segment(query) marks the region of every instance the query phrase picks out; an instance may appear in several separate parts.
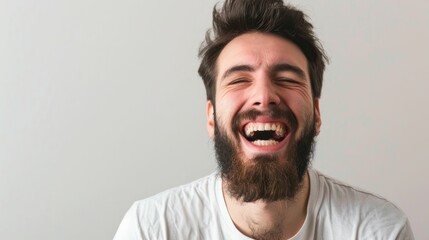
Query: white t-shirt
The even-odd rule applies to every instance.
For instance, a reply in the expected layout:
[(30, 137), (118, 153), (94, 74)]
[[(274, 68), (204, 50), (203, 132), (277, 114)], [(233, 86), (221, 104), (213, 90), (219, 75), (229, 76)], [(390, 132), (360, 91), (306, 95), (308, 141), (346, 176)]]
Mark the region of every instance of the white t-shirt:
[[(243, 234), (236, 228), (229, 215), (222, 193), (222, 181), (219, 174), (215, 173), (188, 184), (165, 191), (154, 196), (134, 203), (123, 219), (113, 240), (158, 240), (167, 239), (171, 240), (216, 239), (240, 240), (251, 239)], [(401, 210), (391, 203), (380, 197), (344, 184), (340, 182), (325, 176), (310, 167), (309, 171), (310, 183), (310, 194), (308, 203), (306, 220), (300, 230), (292, 239), (296, 240), (321, 239), (414, 239), (410, 225), (407, 218)]]

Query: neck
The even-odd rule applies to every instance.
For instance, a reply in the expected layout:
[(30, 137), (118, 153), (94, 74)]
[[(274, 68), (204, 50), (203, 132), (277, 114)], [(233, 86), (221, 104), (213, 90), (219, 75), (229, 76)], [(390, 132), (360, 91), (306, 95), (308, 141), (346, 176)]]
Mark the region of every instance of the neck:
[(307, 212), (307, 205), (310, 187), (309, 186), (308, 171), (304, 177), (302, 186), (295, 196), (293, 200), (284, 200), (272, 202), (268, 202), (261, 200), (253, 202), (245, 202), (238, 200), (230, 195), (227, 190), (227, 183), (223, 180), (223, 192), (227, 208), (234, 224), (242, 233), (250, 237), (260, 239), (288, 239), (294, 236), (301, 228), (305, 220)]

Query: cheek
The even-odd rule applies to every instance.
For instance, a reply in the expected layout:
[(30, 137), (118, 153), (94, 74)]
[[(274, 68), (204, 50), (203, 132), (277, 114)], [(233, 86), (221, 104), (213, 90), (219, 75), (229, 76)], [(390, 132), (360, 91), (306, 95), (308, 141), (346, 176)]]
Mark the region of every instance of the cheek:
[(241, 101), (241, 99), (243, 96), (239, 94), (225, 94), (227, 95), (220, 96), (217, 98), (216, 103), (216, 114), (219, 122), (220, 120), (224, 127), (229, 126), (232, 124), (233, 117), (240, 111)]
[(291, 109), (297, 118), (299, 127), (302, 131), (302, 129), (307, 122), (311, 121), (313, 117), (314, 107), (311, 98), (304, 98), (301, 96), (289, 96), (290, 98), (288, 102), (288, 104)]
[(233, 115), (234, 114), (228, 111), (229, 110), (227, 106), (219, 105), (217, 109), (223, 109), (221, 110), (217, 110), (216, 112), (216, 116), (217, 124), (222, 128), (228, 132), (231, 127)]

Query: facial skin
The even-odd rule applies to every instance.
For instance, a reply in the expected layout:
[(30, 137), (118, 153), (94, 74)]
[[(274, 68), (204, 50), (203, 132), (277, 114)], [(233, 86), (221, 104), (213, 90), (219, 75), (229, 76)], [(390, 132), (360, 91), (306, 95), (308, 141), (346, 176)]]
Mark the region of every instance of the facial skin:
[[(230, 181), (229, 193), (245, 201), (253, 201), (259, 199), (274, 201), (280, 198), (293, 198), (302, 179), (296, 172), (296, 166), (301, 164), (306, 169), (311, 152), (314, 137), (319, 131), (321, 122), (318, 101), (312, 97), (307, 61), (304, 55), (298, 47), (289, 41), (274, 35), (263, 33), (246, 33), (232, 40), (223, 50), (217, 59), (216, 96), (216, 110), (210, 100), (207, 104), (207, 125), (210, 136), (214, 138), (218, 157), (226, 158), (230, 155), (230, 164), (223, 167), (222, 171), (227, 182)], [(275, 185), (281, 188), (286, 184), (287, 189), (284, 193), (273, 191), (265, 191), (264, 188), (271, 188)], [(257, 130), (269, 126), (272, 131), (263, 137)], [(287, 179), (274, 185), (266, 185), (267, 180), (277, 182), (278, 179)], [(241, 169), (233, 178), (225, 172)], [(252, 188), (261, 190), (255, 195), (246, 195)], [(233, 185), (242, 185), (250, 180), (250, 185), (243, 188)], [(248, 169), (259, 174), (245, 175)], [(271, 139), (261, 141), (256, 139)], [(308, 162), (304, 164), (302, 158)], [(299, 158), (298, 154), (305, 155)], [(251, 175), (251, 179), (245, 178)]]

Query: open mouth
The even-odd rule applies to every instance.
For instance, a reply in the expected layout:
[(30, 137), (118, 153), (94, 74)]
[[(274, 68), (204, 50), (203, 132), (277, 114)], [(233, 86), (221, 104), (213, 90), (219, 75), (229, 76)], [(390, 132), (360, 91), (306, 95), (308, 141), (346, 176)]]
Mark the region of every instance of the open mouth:
[(286, 136), (287, 132), (287, 127), (284, 123), (276, 122), (268, 123), (248, 122), (243, 128), (243, 134), (246, 139), (247, 140), (255, 145), (262, 146), (269, 146), (277, 144), (284, 140)]

